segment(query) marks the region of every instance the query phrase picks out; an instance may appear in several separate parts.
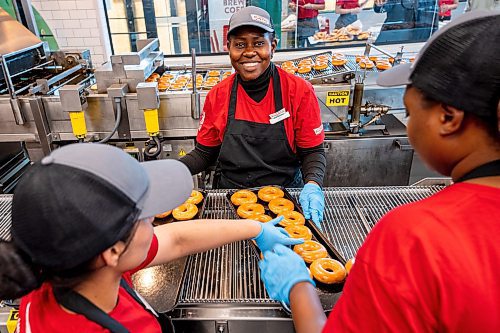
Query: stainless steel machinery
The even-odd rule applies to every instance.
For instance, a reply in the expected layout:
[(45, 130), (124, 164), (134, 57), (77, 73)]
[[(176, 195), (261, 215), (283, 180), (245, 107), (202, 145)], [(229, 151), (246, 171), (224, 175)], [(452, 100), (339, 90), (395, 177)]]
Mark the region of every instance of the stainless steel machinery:
[[(142, 41), (138, 52), (112, 56), (109, 62), (101, 68), (94, 70), (87, 52), (48, 52), (37, 38), (12, 19), (4, 19), (2, 36), (9, 36), (5, 22), (23, 32), (25, 43), (13, 45), (10, 39), (0, 37), (0, 51), (3, 71), (0, 77), (0, 142), (24, 142), (32, 160), (37, 160), (58, 146), (79, 141), (108, 142), (127, 150), (138, 158), (178, 158), (193, 149), (199, 121), (200, 109), (213, 82), (210, 78), (215, 69), (219, 72), (219, 81), (232, 71), (226, 57), (217, 59), (209, 57), (202, 62), (193, 54), (191, 63), (186, 61), (173, 64), (158, 51), (158, 39)], [(316, 91), (327, 138), (325, 142), (328, 166), (324, 186), (354, 186), (407, 185), (414, 151), (407, 141), (404, 125), (392, 114), (393, 110), (403, 108), (401, 100), (403, 89), (382, 89), (371, 84), (378, 73), (377, 69), (359, 70), (353, 56), (349, 56), (346, 66), (331, 66), (323, 72), (313, 71), (304, 78), (310, 80)], [(147, 82), (151, 76), (160, 76), (164, 73), (183, 80), (167, 85), (159, 82), (157, 88)], [(279, 58), (286, 59), (285, 53)]]

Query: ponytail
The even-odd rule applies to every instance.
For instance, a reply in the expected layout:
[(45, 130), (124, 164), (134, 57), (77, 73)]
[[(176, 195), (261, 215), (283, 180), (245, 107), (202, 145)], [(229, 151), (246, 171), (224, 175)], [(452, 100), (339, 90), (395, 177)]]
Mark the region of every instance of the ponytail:
[(8, 242), (0, 241), (0, 299), (14, 299), (22, 297), (40, 286), (43, 279), (39, 268), (35, 267), (31, 262), (28, 257), (22, 254), (21, 250), (16, 247), (12, 242)]

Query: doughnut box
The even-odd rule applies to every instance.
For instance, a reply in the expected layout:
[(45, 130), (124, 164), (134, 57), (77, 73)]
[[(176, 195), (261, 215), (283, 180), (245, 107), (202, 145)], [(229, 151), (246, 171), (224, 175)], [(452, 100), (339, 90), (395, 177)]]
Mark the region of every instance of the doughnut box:
[[(262, 219), (258, 219), (259, 216), (266, 215), (273, 219), (279, 215), (275, 213), (276, 209), (276, 204), (272, 205), (273, 200), (270, 201), (262, 200), (262, 195), (259, 195), (259, 191), (270, 186), (250, 188), (243, 191), (244, 202), (248, 197), (250, 201), (256, 200), (257, 207), (250, 205), (245, 206), (251, 215), (248, 218), (258, 220), (264, 223), (268, 218)], [(304, 220), (304, 226), (308, 228), (311, 234), (311, 240), (321, 244), (327, 252), (327, 257), (331, 258), (345, 265), (346, 261), (335, 248), (332, 244), (315, 225), (311, 220)], [(326, 284), (319, 281), (313, 277), (316, 283), (316, 289), (321, 300), (325, 310), (331, 309), (337, 297), (331, 297), (341, 292), (345, 279), (339, 283)], [(240, 209), (241, 205), (235, 197), (236, 190), (231, 190), (226, 195), (227, 199), (234, 211), (235, 215), (242, 219), (248, 211)], [(293, 205), (293, 210), (303, 215), (303, 211), (298, 203), (284, 187), (276, 186), (271, 186), (283, 191), (283, 199), (290, 201)], [(252, 247), (256, 255), (261, 259), (261, 252), (252, 240)], [(306, 262), (306, 266), (310, 267), (310, 263)], [(297, 217), (292, 216), (291, 221)], [(289, 204), (285, 201), (283, 205)], [(253, 210), (256, 213), (252, 215)], [(259, 205), (263, 206), (263, 210)], [(283, 227), (281, 224), (277, 226)]]
[[(185, 220), (199, 219), (204, 208), (206, 199), (206, 192), (198, 189), (194, 189), (190, 198), (188, 198), (185, 204), (191, 201), (196, 208), (193, 217), (189, 217), (192, 215), (192, 207), (182, 205), (173, 210), (156, 216), (152, 224), (156, 226), (174, 222), (181, 222)], [(198, 196), (201, 194), (201, 198)]]

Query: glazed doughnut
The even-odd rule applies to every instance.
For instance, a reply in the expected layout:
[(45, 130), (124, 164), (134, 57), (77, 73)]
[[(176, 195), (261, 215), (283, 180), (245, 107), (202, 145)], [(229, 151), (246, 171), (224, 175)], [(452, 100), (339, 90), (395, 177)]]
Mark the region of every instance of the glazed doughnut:
[(363, 60), (368, 60), (370, 59), (366, 56), (362, 55), (357, 55), (355, 59), (356, 59), (356, 63), (358, 63)]
[(279, 212), (279, 216), (284, 216), (283, 220), (279, 223), (281, 226), (286, 227), (293, 225), (304, 225), (305, 223), (305, 219), (304, 217), (301, 213), (291, 210), (287, 211), (284, 211), (280, 213)]
[(248, 218), (251, 216), (257, 215), (264, 214), (264, 206), (260, 204), (256, 203), (247, 203), (239, 206), (237, 210), (237, 214), (242, 218)]
[(301, 74), (303, 74), (310, 73), (312, 69), (311, 65), (299, 65), (298, 69), (298, 73)]
[(386, 70), (391, 68), (392, 67), (389, 61), (387, 60), (380, 60), (376, 62), (376, 68), (380, 70)]
[(349, 274), (353, 264), (354, 264), (355, 260), (355, 258), (352, 258), (350, 259), (346, 262), (345, 267), (347, 274)]
[(269, 202), (274, 199), (278, 198), (282, 198), (284, 196), (284, 192), (280, 189), (277, 187), (271, 186), (267, 186), (262, 188), (258, 191), (258, 198), (262, 200), (262, 201)]
[(220, 75), (220, 71), (216, 70), (211, 70), (208, 72), (208, 76), (211, 77), (216, 77)]
[(253, 220), (264, 223), (267, 222), (271, 221), (272, 219), (273, 218), (268, 215), (264, 214), (255, 214), (257, 215), (253, 215), (249, 217), (248, 218), (248, 219)]
[(306, 263), (311, 263), (317, 259), (324, 258), (328, 256), (327, 252), (324, 246), (319, 243), (311, 240), (307, 240), (302, 244), (295, 245), (293, 250), (300, 256), (303, 258)]
[(252, 191), (246, 190), (240, 190), (236, 192), (231, 196), (231, 201), (234, 205), (239, 206), (243, 204), (254, 203), (258, 202), (257, 201), (257, 197)]
[(294, 75), (297, 71), (298, 70), (297, 67), (293, 67), (288, 68), (284, 68), (283, 70), (290, 74)]
[(306, 240), (311, 240), (312, 238), (312, 233), (309, 228), (303, 225), (290, 225), (284, 228), (287, 231), (291, 238), (300, 238)]
[(184, 203), (172, 211), (172, 214), (175, 219), (180, 221), (193, 219), (192, 218), (198, 213), (198, 208), (196, 205), (189, 203)]
[(369, 60), (374, 61), (375, 62), (379, 60), (379, 57), (377, 56), (369, 56)]
[(299, 63), (298, 65), (301, 66), (303, 65), (310, 66), (313, 64), (313, 60), (310, 58), (305, 58), (307, 59), (302, 59)]
[(327, 284), (331, 284), (338, 283), (342, 282), (345, 278), (347, 274), (345, 269), (341, 263), (336, 260), (329, 258), (321, 258), (314, 261), (310, 266), (310, 270), (316, 280), (322, 283)]
[(374, 67), (374, 65), (372, 61), (368, 59), (361, 59), (359, 63), (359, 67), (362, 68), (370, 69)]
[(295, 67), (293, 63), (294, 62), (288, 61), (284, 61), (281, 65), (282, 68), (288, 68), (286, 67), (292, 68), (290, 67)]
[(190, 197), (187, 199), (185, 203), (191, 203), (196, 205), (200, 203), (203, 199), (203, 194), (200, 192), (196, 190), (192, 190)]
[(347, 59), (343, 58), (336, 57), (332, 57), (332, 61), (331, 59), (332, 65), (337, 66), (342, 66), (346, 64), (347, 63)]
[(314, 65), (314, 69), (318, 71), (320, 71), (324, 70), (328, 68), (328, 64), (327, 61), (320, 61), (318, 59)]
[(155, 215), (155, 218), (162, 219), (163, 219), (169, 216), (172, 212), (172, 210), (168, 210), (170, 211), (167, 211), (163, 213)]
[(286, 211), (291, 211), (294, 209), (294, 205), (290, 200), (283, 198), (276, 198), (278, 199), (274, 199), (269, 202), (268, 206), (271, 211), (276, 214), (279, 214)]

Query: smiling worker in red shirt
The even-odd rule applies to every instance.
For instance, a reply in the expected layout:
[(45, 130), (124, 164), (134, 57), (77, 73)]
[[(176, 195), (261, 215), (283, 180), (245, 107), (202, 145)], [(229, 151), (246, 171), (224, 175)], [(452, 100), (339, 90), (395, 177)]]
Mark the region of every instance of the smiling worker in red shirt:
[(324, 197), (321, 189), (326, 163), (325, 153), (323, 148), (324, 134), (318, 102), (312, 86), (303, 79), (290, 74), (275, 66), (271, 61), (276, 45), (273, 26), (269, 14), (261, 8), (250, 6), (241, 10), (231, 17), (227, 45), (232, 65), (237, 72), (219, 83), (208, 93), (201, 118), (195, 149), (180, 160), (188, 166), (193, 175), (205, 170), (216, 161), (216, 174), (214, 188), (248, 188), (267, 185), (278, 185), (288, 187), (303, 187), (299, 199), (306, 218), (312, 218), (316, 224), (322, 220), (324, 205)]

